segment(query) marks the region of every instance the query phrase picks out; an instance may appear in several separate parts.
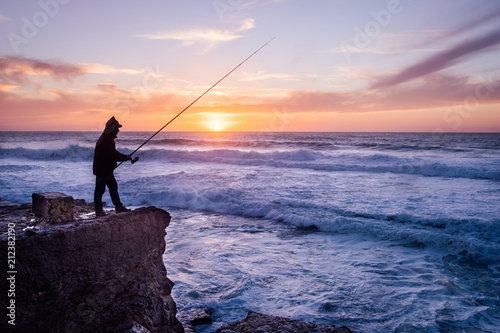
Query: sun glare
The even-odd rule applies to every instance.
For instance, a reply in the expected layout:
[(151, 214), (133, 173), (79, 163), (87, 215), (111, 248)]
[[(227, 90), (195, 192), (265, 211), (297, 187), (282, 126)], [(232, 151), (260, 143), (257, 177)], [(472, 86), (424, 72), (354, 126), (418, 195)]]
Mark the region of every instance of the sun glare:
[(219, 114), (208, 114), (206, 115), (207, 119), (208, 120), (204, 121), (205, 125), (210, 131), (217, 132), (224, 131), (229, 125), (225, 118), (225, 115)]
[(212, 130), (215, 131), (221, 131), (222, 129), (222, 124), (218, 122), (216, 122), (212, 124)]

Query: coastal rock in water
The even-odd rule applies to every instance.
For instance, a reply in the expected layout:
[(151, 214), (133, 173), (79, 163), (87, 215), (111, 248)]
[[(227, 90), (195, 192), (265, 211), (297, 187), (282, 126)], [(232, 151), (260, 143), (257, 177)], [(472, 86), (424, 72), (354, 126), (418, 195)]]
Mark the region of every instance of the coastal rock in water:
[(3, 296), (14, 287), (15, 295), (0, 298), (0, 307), (4, 309), (15, 300), (15, 326), (8, 324), (5, 318), (1, 321), (0, 332), (155, 332), (176, 333), (185, 332), (176, 317), (176, 305), (171, 295), (173, 284), (167, 277), (162, 258), (165, 247), (165, 229), (170, 221), (170, 216), (166, 211), (153, 207), (148, 207), (121, 214), (112, 214), (96, 219), (88, 219), (42, 226), (34, 232), (21, 231), (29, 218), (20, 218), (18, 210), (12, 210), (10, 217), (0, 216), (1, 225), (15, 225), (15, 270), (6, 266), (8, 233), (11, 229), (1, 228), (0, 245), (0, 256), (5, 259), (0, 266), (3, 272), (13, 271), (14, 285), (4, 278), (0, 282), (0, 289)]
[(184, 328), (186, 333), (189, 332), (196, 332), (194, 326), (208, 324), (212, 323), (211, 310), (207, 308), (193, 308), (189, 309), (184, 309), (179, 313), (177, 317), (182, 324)]
[(217, 333), (279, 333), (283, 332), (306, 333), (353, 333), (346, 327), (338, 327), (331, 325), (309, 323), (297, 320), (293, 320), (269, 315), (266, 315), (250, 311), (244, 320), (236, 323), (227, 324), (217, 330)]

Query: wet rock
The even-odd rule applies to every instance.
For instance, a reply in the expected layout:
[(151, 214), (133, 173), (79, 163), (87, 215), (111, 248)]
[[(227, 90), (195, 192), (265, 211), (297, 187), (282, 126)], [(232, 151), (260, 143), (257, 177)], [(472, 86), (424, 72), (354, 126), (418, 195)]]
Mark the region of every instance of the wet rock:
[(178, 313), (177, 317), (183, 325), (186, 332), (190, 331), (191, 332), (195, 332), (194, 326), (212, 323), (211, 310), (207, 308), (192, 308), (190, 309), (184, 309)]
[(105, 332), (108, 333), (151, 333), (151, 331), (150, 331), (143, 326), (135, 322), (134, 322), (123, 325), (122, 325), (111, 331)]
[(353, 333), (346, 327), (338, 327), (330, 325), (310, 323), (297, 320), (293, 320), (254, 312), (249, 312), (246, 318), (242, 321), (235, 323), (227, 324), (217, 330), (217, 333), (279, 333), (283, 332), (304, 333)]

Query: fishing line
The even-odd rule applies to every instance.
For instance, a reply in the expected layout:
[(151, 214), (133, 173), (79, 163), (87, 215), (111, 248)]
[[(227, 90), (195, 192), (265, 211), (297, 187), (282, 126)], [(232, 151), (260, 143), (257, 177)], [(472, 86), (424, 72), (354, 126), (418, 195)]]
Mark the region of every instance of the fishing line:
[[(159, 133), (177, 118), (185, 111), (198, 101), (200, 99), (212, 89), (216, 86), (233, 72), (242, 65), (254, 55), (272, 41), (276, 37), (274, 37), (259, 48), (239, 64), (235, 67), (229, 72), (215, 83), (202, 94), (198, 97), (181, 111), (174, 117), (162, 127), (150, 137), (131, 153), (130, 155), (133, 155)], [(138, 157), (131, 161), (134, 163), (138, 160)], [(122, 161), (116, 166), (118, 167), (124, 162)]]

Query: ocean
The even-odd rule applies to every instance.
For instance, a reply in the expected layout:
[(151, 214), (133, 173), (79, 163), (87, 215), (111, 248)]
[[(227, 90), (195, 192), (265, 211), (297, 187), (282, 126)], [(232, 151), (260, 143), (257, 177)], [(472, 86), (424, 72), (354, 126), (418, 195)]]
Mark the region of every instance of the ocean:
[[(122, 203), (131, 208), (152, 205), (166, 209), (173, 217), (167, 232), (164, 260), (169, 278), (176, 283), (172, 292), (180, 310), (195, 307), (212, 308), (214, 324), (197, 327), (198, 332), (213, 332), (224, 323), (242, 320), (250, 310), (300, 320), (347, 326), (356, 332), (500, 332), (500, 134), (362, 133), (206, 133), (162, 132), (138, 152), (139, 163), (126, 162), (115, 171)], [(58, 191), (92, 203), (94, 186), (92, 171), (93, 148), (100, 132), (0, 132), (0, 205), (31, 202), (32, 192)], [(144, 132), (120, 132), (116, 141), (119, 152), (130, 153), (152, 134)], [(103, 199), (112, 207), (108, 192)]]

